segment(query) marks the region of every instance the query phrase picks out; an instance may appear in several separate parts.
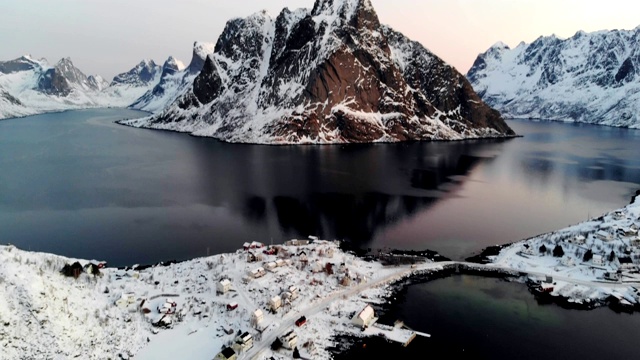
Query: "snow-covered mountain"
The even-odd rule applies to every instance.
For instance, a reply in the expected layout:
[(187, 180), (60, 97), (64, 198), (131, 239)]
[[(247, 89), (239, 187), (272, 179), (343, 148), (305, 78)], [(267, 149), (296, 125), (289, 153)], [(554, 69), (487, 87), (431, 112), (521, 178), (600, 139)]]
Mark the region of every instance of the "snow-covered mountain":
[(36, 60), (27, 55), (14, 60), (0, 62), (0, 119), (5, 118), (24, 116), (47, 112), (96, 107), (126, 107), (135, 101), (159, 81), (159, 75), (145, 83), (145, 72), (133, 74), (135, 69), (129, 72), (130, 76), (126, 79), (119, 74), (111, 85), (100, 76), (87, 76), (75, 66), (69, 58), (64, 58), (51, 67), (46, 60)]
[(633, 30), (600, 31), (591, 33), (579, 32), (569, 39), (560, 39), (554, 36), (537, 38), (532, 44), (520, 43), (514, 50), (499, 42), (477, 58), (467, 76), (480, 96), (490, 105), (495, 107), (508, 117), (529, 118), (583, 122), (605, 125), (640, 128), (640, 26)]
[(202, 70), (206, 57), (213, 54), (214, 44), (201, 42), (196, 42), (194, 45), (191, 63), (186, 68), (183, 64), (172, 57), (169, 58), (160, 69), (160, 77), (155, 86), (144, 94), (131, 105), (131, 108), (153, 112), (159, 112), (175, 101), (179, 96), (183, 95), (192, 84), (196, 76)]
[(123, 122), (128, 125), (182, 131), (234, 142), (267, 143), (328, 143), (450, 139), (509, 136), (514, 134), (498, 113), (482, 102), (464, 76), (419, 44), (381, 24), (369, 0), (316, 0), (313, 9), (283, 10), (275, 19), (263, 11), (244, 19), (234, 19), (228, 22), (215, 47), (213, 55), (206, 58), (201, 72), (178, 99), (160, 114), (143, 120)]

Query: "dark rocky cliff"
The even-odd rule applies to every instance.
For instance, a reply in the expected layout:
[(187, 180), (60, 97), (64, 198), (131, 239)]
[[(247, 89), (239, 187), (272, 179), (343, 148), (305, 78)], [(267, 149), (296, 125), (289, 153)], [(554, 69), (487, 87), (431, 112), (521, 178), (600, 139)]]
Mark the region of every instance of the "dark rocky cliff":
[(497, 112), (482, 102), (462, 75), (420, 45), (379, 23), (378, 17), (369, 0), (317, 0), (312, 10), (283, 10), (275, 20), (263, 11), (245, 19), (235, 19), (228, 22), (215, 47), (213, 56), (207, 59), (200, 74), (195, 78), (192, 88), (162, 113), (150, 120), (130, 122), (129, 125), (178, 130), (234, 142), (279, 143), (332, 143), (422, 140), (456, 140), (466, 138), (510, 136), (514, 134)]

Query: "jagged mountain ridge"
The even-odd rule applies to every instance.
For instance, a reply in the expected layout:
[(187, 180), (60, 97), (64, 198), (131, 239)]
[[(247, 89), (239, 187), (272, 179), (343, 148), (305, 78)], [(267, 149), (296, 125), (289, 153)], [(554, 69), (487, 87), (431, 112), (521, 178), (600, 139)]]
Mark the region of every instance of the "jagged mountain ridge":
[(93, 75), (87, 76), (73, 64), (70, 58), (64, 58), (52, 66), (44, 59), (36, 60), (27, 55), (14, 60), (0, 62), (0, 119), (5, 118), (25, 116), (47, 112), (96, 107), (126, 107), (148, 89), (145, 87), (139, 94), (129, 89), (130, 85), (126, 84), (110, 84), (99, 75)]
[(529, 118), (581, 122), (605, 125), (640, 128), (640, 44), (640, 26), (633, 30), (618, 30), (587, 33), (580, 31), (570, 38), (564, 40), (553, 36), (539, 38), (530, 44), (520, 43), (514, 50), (499, 42), (478, 57), (467, 75), (476, 90), (487, 103), (501, 111), (505, 116), (517, 118)]
[(195, 42), (193, 48), (193, 53), (191, 63), (186, 67), (171, 56), (160, 69), (161, 74), (159, 79), (153, 87), (137, 99), (130, 107), (134, 109), (142, 110), (154, 113), (162, 110), (177, 99), (179, 96), (183, 95), (203, 68), (206, 58), (213, 53), (214, 44), (202, 42)]
[(206, 59), (202, 70), (186, 93), (159, 115), (144, 120), (124, 122), (129, 125), (185, 131), (202, 136), (212, 136), (226, 141), (276, 144), (287, 143), (327, 143), (393, 141), (434, 139), (444, 140), (515, 135), (498, 114), (482, 102), (462, 75), (420, 45), (381, 25), (369, 0), (317, 0), (312, 10), (301, 9), (294, 11), (284, 9), (275, 20), (264, 11), (243, 19), (234, 19), (228, 22), (214, 49), (214, 54)]
[(213, 44), (195, 42), (194, 47), (194, 56), (188, 68), (171, 56), (162, 67), (151, 60), (144, 60), (129, 71), (115, 76), (110, 84), (99, 75), (87, 76), (75, 66), (69, 58), (64, 58), (51, 67), (46, 60), (36, 60), (27, 55), (14, 60), (0, 62), (0, 119), (32, 115), (45, 112), (97, 107), (131, 107), (142, 110), (158, 111), (177, 98), (200, 71), (207, 55), (212, 52)]

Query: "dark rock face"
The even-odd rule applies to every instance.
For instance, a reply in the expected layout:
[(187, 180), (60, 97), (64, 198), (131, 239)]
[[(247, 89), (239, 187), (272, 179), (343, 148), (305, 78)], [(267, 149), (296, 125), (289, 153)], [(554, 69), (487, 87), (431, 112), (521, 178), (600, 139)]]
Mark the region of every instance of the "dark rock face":
[(163, 69), (152, 60), (144, 60), (135, 67), (129, 71), (115, 76), (112, 82), (112, 85), (122, 84), (135, 85), (145, 85), (149, 84), (154, 81), (156, 81), (157, 75)]
[(214, 53), (205, 63), (190, 89), (170, 107), (153, 119), (133, 125), (186, 131), (234, 142), (283, 143), (334, 143), (441, 139), (448, 140), (468, 138), (510, 136), (514, 134), (497, 112), (482, 102), (462, 75), (420, 45), (379, 23), (378, 17), (369, 0), (317, 0), (312, 10), (283, 10), (275, 20), (263, 12), (244, 19), (235, 19), (228, 22), (215, 47)]
[(39, 65), (29, 58), (24, 56), (17, 59), (9, 61), (0, 62), (0, 73), (7, 74), (23, 71), (31, 70), (37, 68)]
[(90, 88), (88, 77), (75, 67), (69, 58), (63, 58), (54, 67), (45, 71), (40, 77), (38, 81), (38, 90), (49, 95), (62, 96), (68, 96), (73, 89), (74, 84)]
[(8, 103), (19, 106), (23, 106), (23, 105), (20, 100), (16, 98), (9, 93), (4, 90), (0, 89), (0, 98), (1, 98), (5, 99)]
[[(193, 48), (193, 56), (191, 62), (185, 69), (181, 69), (177, 60), (171, 57), (164, 63), (158, 83), (149, 91), (144, 94), (131, 105), (132, 108), (155, 112), (160, 111), (180, 97), (194, 84), (194, 81), (202, 69), (207, 66), (208, 57), (213, 53), (214, 45), (209, 43), (195, 42)], [(188, 99), (182, 99), (178, 105), (183, 107), (189, 106), (196, 100), (192, 93)]]
[(530, 44), (522, 43), (512, 50), (503, 44), (497, 44), (478, 57), (467, 75), (475, 89), (488, 104), (495, 107), (505, 115), (511, 117), (583, 122), (606, 125), (640, 128), (640, 77), (637, 68), (640, 61), (640, 27), (633, 30), (602, 31), (591, 33), (579, 32), (564, 41), (555, 37), (541, 37)]

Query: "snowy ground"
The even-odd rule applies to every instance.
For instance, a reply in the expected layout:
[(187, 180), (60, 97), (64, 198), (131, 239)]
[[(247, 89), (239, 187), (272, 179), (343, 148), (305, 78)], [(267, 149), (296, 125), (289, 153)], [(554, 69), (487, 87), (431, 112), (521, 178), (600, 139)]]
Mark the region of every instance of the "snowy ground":
[[(447, 266), (459, 264), (485, 270), (525, 273), (532, 279), (553, 278), (551, 294), (579, 303), (601, 300), (613, 296), (631, 305), (639, 303), (640, 274), (637, 269), (640, 258), (640, 201), (623, 209), (566, 229), (516, 243), (506, 248), (487, 265), (450, 262), (433, 263), (428, 261), (412, 266), (386, 267), (377, 262), (368, 262), (340, 250), (336, 242), (317, 241), (299, 246), (278, 246), (278, 255), (264, 253), (265, 248), (246, 250), (141, 270), (102, 269), (99, 276), (83, 273), (77, 278), (63, 276), (60, 271), (64, 265), (78, 261), (54, 255), (22, 251), (12, 246), (0, 246), (0, 359), (128, 359), (181, 359), (211, 359), (225, 347), (233, 344), (239, 332), (249, 332), (254, 338), (254, 346), (241, 352), (240, 358), (291, 358), (292, 350), (282, 349), (274, 352), (269, 347), (275, 340), (293, 329), (298, 338), (298, 347), (303, 357), (317, 359), (331, 358), (327, 348), (334, 346), (332, 339), (335, 334), (366, 336), (351, 323), (351, 317), (370, 303), (382, 303), (392, 290), (387, 285), (418, 272), (440, 270)], [(274, 313), (270, 312), (269, 300), (288, 291), (292, 285), (297, 287), (299, 296), (287, 303)], [(216, 292), (219, 281), (229, 279), (231, 287), (223, 294)], [(252, 314), (259, 309), (263, 311), (264, 318), (258, 326), (252, 322)], [(602, 255), (603, 264), (584, 259), (589, 248), (594, 256)], [(251, 278), (250, 272), (263, 267), (264, 277)], [(303, 315), (308, 319), (305, 325), (298, 327), (293, 323)], [(563, 257), (552, 256), (559, 246), (563, 249)], [(79, 260), (81, 265), (99, 262)], [(228, 311), (227, 306), (235, 303), (238, 307)], [(620, 277), (612, 280), (606, 278), (613, 274)], [(631, 263), (624, 264), (623, 258), (631, 259)], [(256, 256), (250, 261), (250, 252)]]
[[(326, 348), (333, 345), (330, 340), (337, 332), (358, 335), (362, 332), (351, 324), (351, 316), (369, 303), (382, 302), (389, 290), (385, 285), (411, 274), (415, 269), (408, 267), (385, 267), (378, 263), (365, 261), (340, 251), (336, 243), (320, 241), (310, 245), (282, 247), (278, 255), (267, 255), (256, 249), (257, 262), (248, 262), (246, 251), (193, 260), (168, 266), (158, 266), (139, 271), (105, 268), (99, 277), (82, 273), (77, 279), (61, 275), (60, 268), (77, 260), (47, 254), (27, 252), (11, 246), (0, 246), (0, 359), (65, 359), (78, 357), (85, 359), (129, 358), (133, 356), (137, 359), (174, 359), (189, 354), (189, 359), (212, 359), (224, 346), (232, 344), (238, 331), (249, 331), (254, 338), (254, 346), (240, 357), (271, 356), (270, 344), (278, 337), (290, 330), (296, 330), (300, 352), (311, 358), (330, 358)], [(269, 313), (268, 300), (286, 291), (291, 285), (299, 288), (299, 297), (274, 313)], [(264, 277), (248, 281), (248, 272), (278, 259), (289, 259), (291, 263), (266, 272)], [(153, 326), (164, 317), (157, 309), (167, 302), (175, 302), (174, 313), (164, 318), (172, 320), (168, 328)], [(259, 327), (266, 328), (261, 335), (251, 323), (251, 314), (258, 309), (264, 311), (264, 319)], [(216, 294), (216, 285), (223, 277), (231, 280), (231, 290), (225, 294)], [(309, 322), (298, 328), (292, 323), (304, 314)], [(292, 356), (292, 350), (281, 350), (272, 355), (288, 357)], [(333, 263), (333, 275), (324, 271), (326, 263)], [(339, 284), (348, 272), (350, 283), (345, 286)], [(441, 268), (439, 264), (425, 263), (422, 268)], [(227, 305), (234, 302), (239, 306), (234, 310), (227, 310)], [(304, 262), (300, 251), (306, 251), (308, 263)], [(84, 265), (90, 262), (79, 260)], [(143, 314), (145, 308), (151, 312)]]
[(499, 255), (491, 258), (493, 266), (530, 273), (531, 278), (544, 279), (547, 275), (553, 278), (551, 295), (564, 297), (572, 301), (579, 303), (605, 299), (612, 295), (631, 304), (639, 303), (638, 283), (640, 283), (639, 267), (640, 263), (640, 197), (634, 203), (622, 209), (606, 214), (601, 217), (561, 230), (516, 243), (502, 250)]

